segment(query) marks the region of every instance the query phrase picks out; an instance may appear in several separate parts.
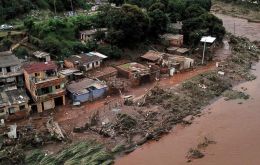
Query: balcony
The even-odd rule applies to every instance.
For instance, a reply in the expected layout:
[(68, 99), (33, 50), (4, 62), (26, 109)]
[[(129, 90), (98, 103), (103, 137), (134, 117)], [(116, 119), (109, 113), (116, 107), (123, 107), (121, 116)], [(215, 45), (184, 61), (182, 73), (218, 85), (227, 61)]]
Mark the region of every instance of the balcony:
[(64, 95), (65, 95), (65, 89), (59, 89), (61, 90), (57, 90), (57, 91), (46, 94), (40, 96), (36, 96), (36, 100), (34, 101), (40, 101), (41, 102), (47, 100), (49, 100), (55, 98), (60, 97)]
[(32, 87), (34, 87), (34, 89), (38, 89), (46, 87), (59, 85), (66, 82), (64, 81), (67, 80), (63, 77), (58, 76), (55, 76), (51, 77), (47, 77), (43, 79), (39, 79), (35, 78), (30, 80)]

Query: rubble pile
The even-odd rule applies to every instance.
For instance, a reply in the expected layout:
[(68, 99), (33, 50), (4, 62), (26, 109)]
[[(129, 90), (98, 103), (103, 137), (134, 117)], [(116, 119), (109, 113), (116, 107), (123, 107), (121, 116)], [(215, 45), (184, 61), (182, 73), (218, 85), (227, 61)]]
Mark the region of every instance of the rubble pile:
[(66, 140), (64, 135), (59, 134), (61, 130), (57, 128), (59, 128), (58, 124), (52, 120), (49, 120), (46, 125), (40, 128), (35, 128), (37, 127), (32, 124), (30, 124), (22, 126), (18, 126), (16, 130), (16, 131), (11, 132), (13, 133), (11, 134), (7, 127), (1, 132), (5, 132), (1, 135), (0, 146), (0, 164), (7, 164), (5, 165), (14, 164), (24, 164), (25, 153), (24, 152), (25, 150), (33, 148), (42, 146), (51, 142)]
[(227, 59), (223, 68), (219, 68), (219, 70), (223, 71), (230, 79), (237, 81), (244, 81), (244, 80), (248, 81), (253, 80), (256, 78), (250, 71), (252, 63), (259, 60), (259, 56), (260, 52), (259, 47), (245, 38), (230, 36), (230, 44), (232, 48), (232, 55)]
[(246, 94), (243, 92), (235, 90), (227, 90), (229, 91), (225, 91), (223, 94), (223, 97), (224, 95), (226, 101), (228, 100), (241, 99), (245, 99), (245, 100), (249, 99), (250, 96), (247, 94)]
[(81, 165), (86, 164), (96, 165), (101, 164), (105, 165), (112, 164), (114, 159), (113, 154), (106, 150), (103, 146), (99, 144), (94, 141), (88, 141), (84, 142), (80, 142), (71, 146), (68, 147), (62, 150), (56, 154), (49, 155), (39, 150), (37, 150), (33, 151), (30, 155), (26, 157), (25, 162), (25, 164), (36, 165), (40, 164), (41, 165), (65, 164)]

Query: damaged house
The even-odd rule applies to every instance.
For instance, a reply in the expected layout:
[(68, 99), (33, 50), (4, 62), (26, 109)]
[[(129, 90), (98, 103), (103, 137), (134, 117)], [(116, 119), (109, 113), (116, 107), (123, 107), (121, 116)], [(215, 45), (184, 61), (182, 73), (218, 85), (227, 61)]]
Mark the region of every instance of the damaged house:
[(174, 68), (175, 70), (180, 71), (188, 69), (193, 67), (194, 65), (194, 59), (193, 59), (183, 56), (169, 54), (165, 54), (163, 58), (162, 66), (163, 65), (164, 65), (168, 67), (169, 68)]
[(99, 28), (101, 29), (96, 29), (88, 30), (80, 31), (79, 33), (81, 42), (82, 41), (86, 41), (84, 42), (88, 41), (93, 40), (96, 33), (98, 32), (102, 32), (106, 33), (108, 29), (106, 28)]
[(127, 63), (116, 67), (119, 75), (128, 79), (129, 79), (133, 87), (134, 86), (138, 86), (144, 83), (152, 81), (159, 79), (160, 75), (160, 69), (154, 65), (150, 65), (149, 67), (143, 65), (135, 62), (131, 62), (133, 63)]
[(162, 40), (163, 38), (163, 43), (170, 46), (177, 47), (182, 47), (183, 45), (183, 35), (179, 34), (174, 34), (168, 33), (161, 36)]
[(100, 67), (101, 64), (104, 58), (101, 57), (96, 55), (81, 54), (79, 55), (73, 55), (68, 58), (64, 60), (64, 66), (67, 68), (73, 68), (78, 69), (84, 71), (88, 71), (93, 69), (96, 68)]
[(7, 52), (0, 52), (0, 86), (5, 86), (5, 90), (6, 89), (10, 87), (22, 87), (24, 83), (23, 78), (23, 71), (21, 68), (21, 63), (19, 59), (14, 55), (10, 52), (9, 51)]
[(51, 61), (51, 58), (49, 53), (40, 51), (35, 51), (34, 53), (33, 51), (33, 56), (40, 62), (46, 62)]
[(32, 111), (41, 112), (45, 110), (47, 110), (55, 108), (55, 106), (64, 105), (65, 105), (65, 78), (57, 74), (57, 65), (52, 61), (48, 61), (50, 62), (35, 63), (24, 66), (24, 74), (26, 87), (29, 92), (34, 100), (35, 104), (32, 105)]
[(30, 106), (29, 105), (28, 106), (29, 98), (27, 95), (25, 90), (23, 89), (13, 89), (15, 90), (4, 91), (0, 93), (0, 118), (18, 118), (25, 117), (28, 115), (29, 115), (30, 110)]
[(150, 50), (142, 56), (140, 57), (145, 61), (154, 63), (161, 67), (162, 67), (161, 70), (162, 72), (162, 68), (167, 68), (167, 70), (170, 69), (174, 68), (175, 70), (179, 71), (187, 69), (192, 68), (194, 64), (194, 60), (190, 58), (183, 56), (176, 55)]
[(67, 86), (67, 89), (69, 93), (70, 98), (73, 100), (73, 103), (79, 102), (80, 103), (96, 100), (96, 99), (104, 97), (108, 89), (107, 85), (103, 82), (91, 79), (86, 78), (78, 82), (73, 82)]

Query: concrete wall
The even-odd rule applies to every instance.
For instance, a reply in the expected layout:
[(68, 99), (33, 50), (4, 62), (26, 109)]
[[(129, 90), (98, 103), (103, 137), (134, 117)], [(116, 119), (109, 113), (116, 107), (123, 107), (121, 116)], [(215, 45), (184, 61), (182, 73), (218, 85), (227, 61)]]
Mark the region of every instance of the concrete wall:
[(77, 101), (82, 102), (80, 103), (86, 102), (90, 100), (90, 94), (88, 93), (84, 93), (86, 94), (77, 95), (71, 94), (71, 97), (73, 101)]
[(90, 90), (92, 89), (88, 89), (89, 91), (89, 93), (85, 93), (80, 95), (77, 95), (72, 93), (70, 94), (70, 98), (74, 101), (78, 101), (82, 103), (84, 102), (96, 100), (96, 99), (101, 98), (103, 97), (108, 89), (106, 86), (105, 88)]

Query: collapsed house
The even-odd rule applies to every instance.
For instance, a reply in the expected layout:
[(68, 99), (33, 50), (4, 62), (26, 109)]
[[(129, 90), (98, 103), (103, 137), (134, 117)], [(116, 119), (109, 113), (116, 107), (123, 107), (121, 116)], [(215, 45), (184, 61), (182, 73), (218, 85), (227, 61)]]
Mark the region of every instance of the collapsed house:
[(126, 78), (130, 80), (132, 86), (138, 86), (144, 83), (152, 81), (159, 79), (160, 75), (160, 69), (154, 65), (150, 65), (149, 67), (143, 65), (135, 62), (131, 62), (133, 63), (127, 63), (116, 67), (119, 75)]
[(178, 47), (182, 47), (183, 45), (183, 35), (179, 34), (174, 34), (168, 33), (161, 36), (162, 40), (163, 38), (163, 43), (170, 46)]
[(185, 70), (193, 67), (194, 65), (194, 59), (189, 58), (184, 56), (174, 55), (169, 54), (165, 54), (163, 58), (162, 66), (163, 65), (164, 65), (171, 69), (174, 68), (174, 70), (179, 71)]
[(64, 60), (64, 66), (67, 68), (75, 68), (84, 71), (88, 71), (93, 69), (96, 68), (100, 67), (101, 64), (104, 58), (96, 55), (81, 54), (79, 55), (73, 55), (68, 58)]
[(182, 55), (182, 56), (187, 55), (189, 54), (190, 50), (187, 48), (172, 47), (168, 47), (167, 50), (167, 52), (171, 54)]
[(149, 50), (149, 51), (145, 53), (145, 54), (141, 56), (141, 59), (144, 61), (155, 63), (159, 63), (159, 62), (162, 58), (165, 53), (151, 50)]
[(88, 30), (80, 31), (79, 33), (81, 42), (82, 41), (88, 41), (93, 40), (96, 33), (99, 32), (103, 32), (105, 33), (109, 30), (106, 28), (99, 28), (101, 29), (96, 29)]
[(55, 106), (64, 105), (65, 105), (65, 78), (58, 75), (57, 72), (57, 65), (52, 61), (48, 62), (37, 63), (29, 64), (24, 66), (24, 70), (25, 84), (27, 89), (31, 95), (35, 103), (33, 104), (32, 105), (32, 111), (35, 112), (44, 112), (42, 111), (47, 110), (55, 108)]
[(117, 77), (118, 73), (117, 69), (113, 68), (115, 67), (108, 66), (110, 67), (99, 68), (101, 69), (92, 70), (94, 71), (90, 73), (89, 76), (90, 77), (93, 79), (99, 79), (97, 80), (107, 81), (111, 79), (115, 79)]
[(21, 69), (21, 65), (22, 65), (19, 59), (14, 55), (10, 52), (9, 51), (7, 52), (0, 52), (0, 86), (4, 86), (5, 88), (5, 90), (9, 88), (16, 88), (16, 86), (22, 87), (24, 83), (23, 78), (23, 70)]
[(84, 102), (96, 100), (96, 99), (104, 97), (105, 94), (108, 89), (107, 85), (103, 82), (87, 78), (77, 82), (72, 82), (71, 84), (67, 85), (67, 88), (69, 95), (73, 102), (73, 104), (77, 103), (82, 103)]
[(13, 89), (15, 90), (4, 91), (0, 93), (0, 118), (16, 118), (25, 117), (28, 115), (29, 115), (30, 110), (30, 106), (28, 105), (29, 99), (29, 98), (27, 95), (25, 90), (23, 89)]
[(161, 67), (170, 69), (174, 68), (177, 71), (179, 71), (187, 69), (192, 68), (194, 64), (194, 60), (190, 58), (183, 56), (175, 55), (167, 53), (159, 52), (151, 50), (140, 57), (144, 60), (148, 62), (152, 62), (156, 64)]
[(34, 52), (33, 51), (33, 56), (40, 62), (46, 62), (51, 61), (50, 54), (46, 52), (38, 51)]

